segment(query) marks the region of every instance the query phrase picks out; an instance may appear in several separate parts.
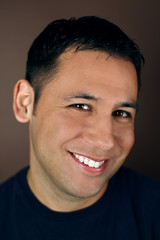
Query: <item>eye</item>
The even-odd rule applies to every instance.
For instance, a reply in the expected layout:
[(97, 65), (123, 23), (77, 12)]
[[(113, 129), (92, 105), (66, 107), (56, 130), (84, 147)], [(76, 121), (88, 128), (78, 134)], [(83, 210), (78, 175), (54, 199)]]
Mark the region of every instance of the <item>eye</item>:
[(90, 111), (92, 109), (90, 105), (86, 104), (73, 104), (68, 107), (71, 107), (79, 110), (86, 111)]
[(122, 110), (117, 110), (112, 113), (112, 114), (114, 117), (123, 118), (121, 119), (125, 118), (124, 119), (128, 118), (132, 118), (132, 116), (130, 112)]

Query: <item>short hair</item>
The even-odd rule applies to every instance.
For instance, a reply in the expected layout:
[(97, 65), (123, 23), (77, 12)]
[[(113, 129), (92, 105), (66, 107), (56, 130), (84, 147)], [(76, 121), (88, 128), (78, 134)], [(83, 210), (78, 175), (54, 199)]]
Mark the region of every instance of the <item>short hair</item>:
[(28, 53), (28, 57), (26, 69), (26, 79), (29, 81), (35, 92), (35, 103), (37, 103), (41, 92), (44, 86), (50, 81), (54, 78), (58, 69), (59, 57), (66, 49), (70, 47), (74, 47), (75, 51), (86, 50), (96, 50), (108, 53), (112, 56), (119, 57), (131, 61), (134, 65), (136, 69), (137, 75), (138, 87), (138, 91), (140, 90), (141, 82), (141, 70), (144, 63), (144, 57), (136, 43), (127, 36), (119, 27), (112, 23), (102, 18), (94, 16), (86, 16), (76, 19), (77, 18), (64, 19), (56, 20), (50, 23), (40, 34), (34, 41)]

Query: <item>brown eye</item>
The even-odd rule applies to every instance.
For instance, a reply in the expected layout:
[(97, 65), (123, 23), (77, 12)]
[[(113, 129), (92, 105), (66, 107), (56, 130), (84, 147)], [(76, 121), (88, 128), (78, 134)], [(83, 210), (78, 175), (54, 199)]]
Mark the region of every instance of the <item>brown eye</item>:
[(123, 110), (117, 110), (115, 111), (114, 111), (112, 115), (115, 117), (124, 118), (131, 118), (131, 116), (132, 118), (131, 113), (128, 112)]
[(76, 109), (81, 110), (84, 111), (82, 110), (86, 111), (91, 110), (91, 106), (87, 104), (73, 104), (68, 107), (78, 108)]

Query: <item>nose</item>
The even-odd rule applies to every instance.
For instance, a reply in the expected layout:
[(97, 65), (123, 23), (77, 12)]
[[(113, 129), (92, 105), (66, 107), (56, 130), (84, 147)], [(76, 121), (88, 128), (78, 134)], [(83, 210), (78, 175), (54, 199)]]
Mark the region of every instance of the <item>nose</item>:
[(88, 129), (86, 133), (86, 141), (96, 148), (100, 149), (104, 151), (108, 151), (114, 148), (116, 139), (115, 138), (114, 130), (113, 121), (112, 117), (103, 117), (105, 118), (100, 117), (102, 118), (97, 118), (93, 121), (89, 123)]

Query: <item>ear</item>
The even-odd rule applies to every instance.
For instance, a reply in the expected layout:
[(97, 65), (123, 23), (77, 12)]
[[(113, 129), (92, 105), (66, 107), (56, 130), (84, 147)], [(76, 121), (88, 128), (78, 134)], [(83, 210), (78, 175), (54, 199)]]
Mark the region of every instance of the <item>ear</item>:
[(34, 91), (30, 84), (27, 80), (23, 79), (20, 79), (16, 84), (14, 88), (13, 97), (13, 108), (16, 119), (20, 122), (24, 123), (29, 122), (32, 115), (34, 103)]

